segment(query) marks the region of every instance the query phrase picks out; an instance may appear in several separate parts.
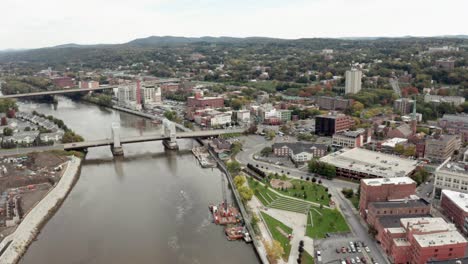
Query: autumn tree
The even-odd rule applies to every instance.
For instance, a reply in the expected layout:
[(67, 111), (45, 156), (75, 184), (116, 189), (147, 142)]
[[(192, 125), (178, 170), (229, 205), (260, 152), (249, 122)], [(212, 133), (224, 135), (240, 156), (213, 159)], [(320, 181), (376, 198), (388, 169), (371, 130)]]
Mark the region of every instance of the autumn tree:
[(268, 260), (273, 264), (277, 263), (278, 261), (284, 253), (284, 250), (279, 241), (275, 240), (274, 240), (270, 242), (264, 242)]

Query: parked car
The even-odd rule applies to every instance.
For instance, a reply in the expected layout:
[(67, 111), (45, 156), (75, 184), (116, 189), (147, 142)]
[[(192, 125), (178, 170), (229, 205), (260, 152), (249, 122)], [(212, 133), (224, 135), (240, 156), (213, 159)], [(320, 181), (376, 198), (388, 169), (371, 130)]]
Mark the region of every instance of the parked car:
[(342, 253), (346, 253), (347, 250), (346, 247), (342, 247), (341, 250)]
[(351, 258), (351, 263), (354, 264), (357, 262), (353, 259), (355, 258)]
[(320, 262), (322, 261), (321, 254), (321, 252), (320, 251), (316, 251), (317, 261)]
[(360, 263), (361, 261), (359, 257), (354, 258), (356, 259), (356, 263)]
[(370, 251), (369, 247), (366, 246), (365, 249), (366, 252), (369, 253), (370, 253)]

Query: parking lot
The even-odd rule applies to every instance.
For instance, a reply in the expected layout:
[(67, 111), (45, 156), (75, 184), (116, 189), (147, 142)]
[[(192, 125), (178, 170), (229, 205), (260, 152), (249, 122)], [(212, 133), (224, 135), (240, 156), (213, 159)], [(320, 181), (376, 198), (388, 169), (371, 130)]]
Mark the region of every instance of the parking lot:
[[(321, 259), (320, 263), (361, 264), (370, 263), (375, 264), (372, 257), (372, 253), (368, 247), (366, 251), (366, 247), (367, 245), (363, 243), (357, 238), (351, 235), (346, 236), (342, 236), (332, 237), (326, 239), (316, 240), (314, 242), (314, 246), (316, 251), (320, 251)], [(316, 255), (316, 261), (318, 258)]]

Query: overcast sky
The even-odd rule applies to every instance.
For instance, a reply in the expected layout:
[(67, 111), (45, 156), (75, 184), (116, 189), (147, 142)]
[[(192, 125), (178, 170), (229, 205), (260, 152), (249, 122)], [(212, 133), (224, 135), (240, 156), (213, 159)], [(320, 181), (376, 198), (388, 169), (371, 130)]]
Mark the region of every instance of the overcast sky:
[(36, 48), (71, 43), (85, 44), (108, 43), (124, 43), (136, 38), (158, 35), (188, 36), (192, 37), (207, 36), (231, 36), (235, 37), (258, 36), (286, 38), (322, 37), (381, 36), (423, 36), (468, 34), (468, 0), (73, 0), (0, 0), (0, 49)]

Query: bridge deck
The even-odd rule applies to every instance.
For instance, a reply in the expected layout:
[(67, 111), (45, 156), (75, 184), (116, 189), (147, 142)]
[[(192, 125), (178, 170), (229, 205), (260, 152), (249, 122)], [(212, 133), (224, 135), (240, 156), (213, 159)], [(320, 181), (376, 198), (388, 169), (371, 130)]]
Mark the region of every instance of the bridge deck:
[[(192, 138), (207, 137), (218, 136), (224, 134), (237, 133), (241, 133), (245, 131), (242, 129), (228, 129), (224, 130), (208, 130), (200, 131), (182, 132), (176, 133), (176, 138), (180, 139), (187, 138)], [(64, 150), (85, 149), (91, 147), (107, 146), (113, 144), (113, 140), (109, 138), (105, 139), (72, 143), (64, 144)], [(121, 144), (125, 144), (145, 142), (152, 141), (158, 141), (167, 139), (171, 139), (165, 135), (159, 134), (150, 134), (148, 135), (124, 137), (121, 138)]]

